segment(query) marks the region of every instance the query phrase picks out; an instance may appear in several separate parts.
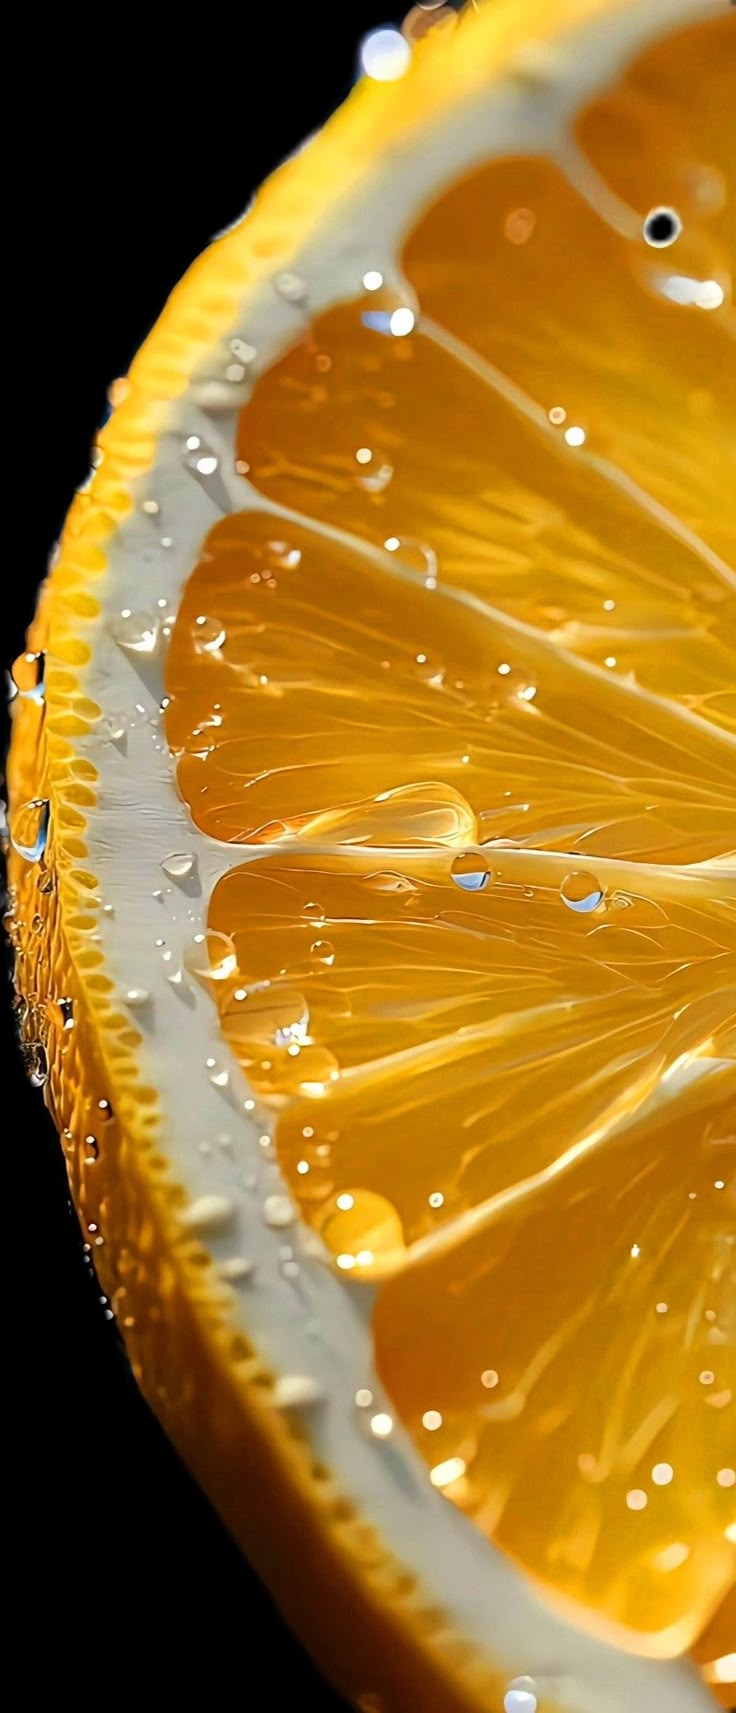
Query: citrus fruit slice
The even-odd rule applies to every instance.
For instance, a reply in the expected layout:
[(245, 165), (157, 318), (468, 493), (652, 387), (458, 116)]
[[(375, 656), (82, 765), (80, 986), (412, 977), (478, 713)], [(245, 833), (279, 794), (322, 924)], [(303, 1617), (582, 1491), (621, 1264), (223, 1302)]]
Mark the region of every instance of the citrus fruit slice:
[(266, 186), (249, 215), (196, 263), (114, 397), (89, 488), (76, 499), (16, 677), (11, 773), (12, 907), (23, 1053), (57, 1120), (84, 1229), (147, 1397), (306, 1640), (364, 1713), (698, 1711), (731, 1694), (736, 1537), (734, 1272), (736, 620), (734, 258), (736, 16), (722, 0), (491, 0), (428, 29), (360, 86), (338, 117)]

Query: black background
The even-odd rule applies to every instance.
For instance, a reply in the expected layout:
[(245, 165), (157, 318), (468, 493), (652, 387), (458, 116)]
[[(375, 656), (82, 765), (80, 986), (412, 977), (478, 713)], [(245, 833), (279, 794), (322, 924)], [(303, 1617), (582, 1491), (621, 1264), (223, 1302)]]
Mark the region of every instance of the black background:
[[(95, 26), (66, 18), (58, 33), (34, 12), (8, 78), (21, 100), (10, 134), (10, 255), (4, 266), (14, 305), (6, 358), (6, 407), (14, 429), (6, 480), (1, 652), (9, 662), (21, 648), (36, 589), (75, 486), (87, 474), (91, 438), (104, 414), (108, 382), (124, 372), (175, 283), (198, 252), (241, 212), (257, 185), (346, 95), (354, 78), (357, 44), (365, 30), (391, 20), (379, 5), (352, 1), (339, 12), (309, 3), (170, 10), (168, 27), (127, 11), (95, 14)], [(137, 1392), (82, 1252), (57, 1141), (40, 1097), (25, 1085), (11, 1034), (8, 987), (2, 992), (4, 1213), (6, 1426), (10, 1429), (3, 1524), (17, 1616), (5, 1647), (23, 1674), (23, 1700), (40, 1688), (83, 1696), (88, 1705), (127, 1693), (141, 1699), (202, 1690), (210, 1701), (223, 1690), (245, 1708), (344, 1710), (281, 1623), (264, 1591), (179, 1463)]]

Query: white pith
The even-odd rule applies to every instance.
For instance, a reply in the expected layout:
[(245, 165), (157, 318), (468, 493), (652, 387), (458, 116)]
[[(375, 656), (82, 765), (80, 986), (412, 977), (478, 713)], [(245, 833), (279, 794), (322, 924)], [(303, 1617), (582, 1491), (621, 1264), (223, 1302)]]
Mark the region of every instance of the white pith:
[[(281, 1401), (302, 1410), (318, 1459), (332, 1470), (342, 1492), (375, 1524), (388, 1551), (418, 1573), (425, 1594), (508, 1680), (525, 1673), (536, 1683), (539, 1700), (572, 1713), (708, 1713), (713, 1701), (690, 1664), (637, 1657), (581, 1629), (554, 1608), (430, 1483), (426, 1467), (397, 1422), (386, 1440), (370, 1433), (373, 1410), (390, 1410), (374, 1374), (367, 1288), (347, 1285), (328, 1267), (315, 1238), (296, 1222), (277, 1223), (267, 1198), (287, 1194), (262, 1117), (225, 1042), (212, 996), (185, 971), (183, 944), (204, 929), (213, 888), (227, 870), (267, 851), (219, 844), (198, 832), (176, 792), (175, 765), (156, 715), (163, 692), (163, 652), (140, 657), (123, 652), (108, 627), (124, 608), (151, 611), (164, 598), (174, 613), (204, 537), (225, 509), (280, 511), (234, 473), (234, 427), (249, 389), (223, 380), (233, 336), (256, 348), (256, 370), (267, 368), (294, 340), (304, 322), (336, 302), (358, 297), (364, 272), (376, 268), (411, 302), (395, 261), (420, 209), (458, 175), (494, 155), (522, 151), (553, 156), (564, 167), (568, 121), (654, 36), (723, 11), (726, 0), (634, 0), (619, 16), (587, 24), (558, 45), (548, 64), (529, 62), (402, 154), (400, 174), (385, 168), (291, 260), (305, 293), (295, 302), (272, 284), (259, 289), (173, 417), (136, 506), (111, 543), (93, 659), (83, 674), (83, 690), (113, 716), (140, 703), (153, 717), (132, 725), (118, 743), (96, 733), (81, 742), (99, 772), (99, 797), (88, 827), (89, 864), (99, 880), (103, 906), (99, 928), (107, 969), (122, 996), (143, 987), (150, 998), (131, 1013), (143, 1034), (141, 1074), (158, 1089), (163, 1118), (159, 1145), (191, 1200), (193, 1224), (233, 1289), (232, 1319), (283, 1383)], [(220, 460), (214, 478), (200, 478), (184, 448), (192, 434)], [(177, 885), (161, 868), (164, 859), (180, 850), (196, 854), (196, 872)], [(373, 1409), (358, 1409), (355, 1394), (366, 1387), (376, 1399)], [(141, 509), (146, 498), (159, 504), (153, 516)], [(609, 217), (626, 222), (618, 206)]]

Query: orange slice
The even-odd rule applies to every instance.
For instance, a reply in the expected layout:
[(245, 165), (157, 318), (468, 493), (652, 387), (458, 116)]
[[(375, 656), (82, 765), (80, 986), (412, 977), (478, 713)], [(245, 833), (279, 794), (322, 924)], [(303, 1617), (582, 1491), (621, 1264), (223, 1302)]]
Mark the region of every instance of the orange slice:
[(736, 1217), (736, 866), (736, 617), (734, 263), (736, 17), (723, 0), (494, 0), (465, 14), (411, 22), (411, 65), (396, 81), (364, 80), (339, 116), (266, 186), (250, 215), (194, 266), (116, 395), (89, 490), (78, 496), (21, 662), (11, 758), (12, 918), (24, 1056), (58, 1120), (78, 1209), (143, 1387), (168, 1430), (326, 1668), (364, 1713), (548, 1713), (697, 1713), (732, 1695), (736, 1561)]

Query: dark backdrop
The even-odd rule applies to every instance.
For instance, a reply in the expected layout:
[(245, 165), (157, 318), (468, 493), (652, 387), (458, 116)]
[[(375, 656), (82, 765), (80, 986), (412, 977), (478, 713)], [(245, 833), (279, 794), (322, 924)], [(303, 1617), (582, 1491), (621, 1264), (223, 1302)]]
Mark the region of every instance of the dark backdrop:
[[(360, 35), (391, 17), (377, 3), (283, 4), (258, 2), (232, 10), (215, 6), (168, 10), (170, 38), (153, 12), (96, 11), (95, 33), (69, 13), (57, 26), (30, 12), (8, 79), (19, 102), (7, 143), (11, 197), (5, 270), (14, 305), (6, 357), (6, 405), (13, 432), (3, 488), (5, 530), (1, 646), (6, 663), (20, 650), (38, 582), (75, 486), (88, 472), (90, 441), (105, 409), (107, 384), (124, 371), (175, 283), (209, 239), (238, 215), (263, 177), (330, 113), (351, 87)], [(214, 1700), (223, 1691), (243, 1708), (344, 1710), (285, 1629), (265, 1593), (186, 1474), (136, 1391), (82, 1252), (57, 1142), (40, 1097), (25, 1085), (14, 1049), (7, 986), (2, 993), (4, 1213), (6, 1422), (12, 1449), (4, 1461), (6, 1557), (17, 1611), (8, 1644), (29, 1702), (39, 1689), (81, 1696), (88, 1707), (131, 1695), (144, 1706), (184, 1691)]]

